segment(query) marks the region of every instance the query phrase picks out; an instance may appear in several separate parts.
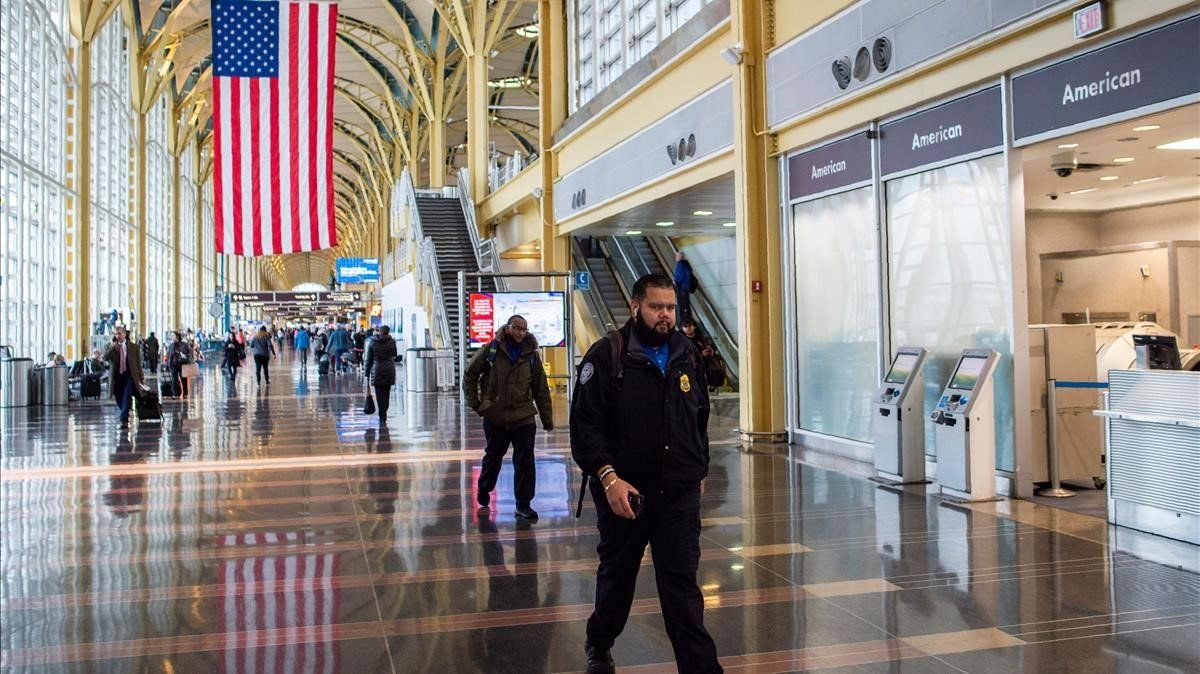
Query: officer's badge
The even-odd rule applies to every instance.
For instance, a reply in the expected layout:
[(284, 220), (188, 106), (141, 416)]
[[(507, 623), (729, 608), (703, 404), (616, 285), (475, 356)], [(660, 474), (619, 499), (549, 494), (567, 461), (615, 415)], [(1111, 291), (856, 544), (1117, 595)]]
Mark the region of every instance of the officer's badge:
[(586, 385), (594, 373), (594, 366), (591, 362), (584, 364), (584, 365), (580, 373), (580, 385)]
[(682, 392), (687, 393), (691, 391), (691, 385), (690, 380), (687, 374), (683, 374), (680, 378), (680, 388)]

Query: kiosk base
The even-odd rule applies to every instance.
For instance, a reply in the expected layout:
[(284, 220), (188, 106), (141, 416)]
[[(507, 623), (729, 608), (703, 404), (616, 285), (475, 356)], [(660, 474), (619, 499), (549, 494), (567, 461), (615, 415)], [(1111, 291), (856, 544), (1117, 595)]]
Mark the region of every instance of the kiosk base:
[(1005, 497), (1001, 496), (993, 495), (981, 497), (973, 497), (970, 493), (964, 492), (942, 486), (940, 492), (935, 496), (939, 499), (951, 503), (961, 504), (962, 503), (972, 503), (995, 502), (1005, 500)]
[(905, 485), (928, 484), (932, 483), (932, 479), (909, 480), (905, 480), (900, 476), (880, 471), (876, 475), (867, 478), (874, 482), (889, 486)]

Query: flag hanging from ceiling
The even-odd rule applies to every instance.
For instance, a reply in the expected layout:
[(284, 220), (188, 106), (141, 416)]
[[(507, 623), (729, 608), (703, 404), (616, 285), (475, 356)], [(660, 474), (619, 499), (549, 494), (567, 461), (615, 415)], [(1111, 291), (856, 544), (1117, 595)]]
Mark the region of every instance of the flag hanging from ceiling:
[(333, 84), (337, 6), (334, 2), (281, 0), (214, 0), (212, 7), (213, 38), (214, 196), (216, 250), (222, 254), (260, 256), (331, 248), (337, 244), (333, 201)]

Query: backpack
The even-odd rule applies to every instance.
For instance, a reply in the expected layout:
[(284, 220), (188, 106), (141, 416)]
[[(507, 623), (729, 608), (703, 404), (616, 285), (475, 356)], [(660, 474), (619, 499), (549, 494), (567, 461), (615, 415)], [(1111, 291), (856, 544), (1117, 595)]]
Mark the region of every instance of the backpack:
[[(480, 381), (483, 382), (490, 373), (500, 349), (499, 343), (500, 339), (493, 339), (486, 348), (488, 349), (485, 359), (484, 368), (480, 375)], [(535, 349), (530, 360), (531, 376), (535, 376), (537, 371), (536, 366), (540, 361), (538, 353)]]

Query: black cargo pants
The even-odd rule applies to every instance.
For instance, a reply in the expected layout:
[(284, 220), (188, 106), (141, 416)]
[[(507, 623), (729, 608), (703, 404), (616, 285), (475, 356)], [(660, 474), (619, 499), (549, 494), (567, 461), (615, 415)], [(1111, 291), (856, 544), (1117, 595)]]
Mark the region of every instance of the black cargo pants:
[(532, 422), (526, 425), (510, 429), (493, 424), (484, 418), (483, 426), (487, 443), (477, 487), (480, 493), (489, 493), (494, 490), (500, 472), (503, 459), (511, 445), (513, 449), (514, 483), (515, 498), (517, 506), (529, 506), (535, 495), (536, 485), (536, 471), (534, 453), (534, 447), (536, 435), (536, 424)]
[(646, 497), (641, 514), (634, 520), (624, 519), (612, 513), (599, 480), (591, 479), (590, 484), (597, 511), (597, 522), (601, 540), (597, 548), (600, 559), (597, 580), (595, 608), (587, 624), (587, 640), (598, 648), (610, 648), (624, 627), (629, 615), (642, 558), (647, 544), (651, 547), (659, 599), (666, 628), (680, 673), (686, 674), (723, 671), (718, 661), (715, 644), (703, 625), (703, 598), (696, 581), (700, 552), (700, 486), (680, 492), (663, 494), (657, 490), (639, 490)]

